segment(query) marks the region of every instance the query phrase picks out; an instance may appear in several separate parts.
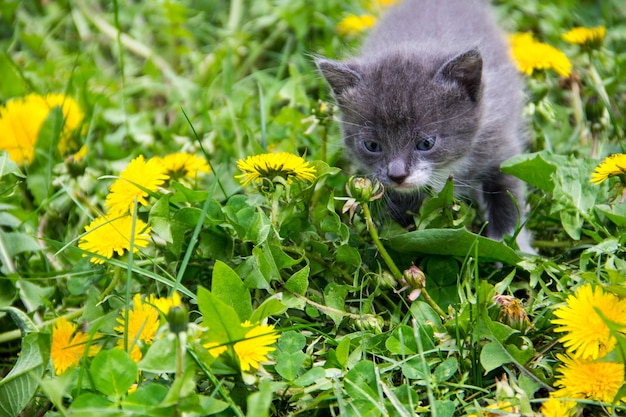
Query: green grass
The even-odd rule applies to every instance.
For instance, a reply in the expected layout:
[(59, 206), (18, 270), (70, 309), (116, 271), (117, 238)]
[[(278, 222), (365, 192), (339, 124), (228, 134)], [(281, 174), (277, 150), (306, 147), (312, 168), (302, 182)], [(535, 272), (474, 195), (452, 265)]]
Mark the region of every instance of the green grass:
[[(346, 57), (357, 48), (361, 37), (340, 37), (334, 27), (346, 14), (369, 12), (365, 1), (199, 0), (149, 2), (65, 0), (48, 2), (7, 0), (0, 4), (0, 102), (30, 94), (64, 93), (77, 101), (86, 115), (68, 154), (59, 153), (61, 112), (54, 110), (42, 126), (33, 163), (16, 165), (0, 153), (0, 416), (108, 415), (167, 416), (196, 415), (369, 415), (478, 415), (490, 404), (524, 415), (537, 414), (562, 374), (564, 348), (552, 322), (555, 310), (587, 282), (622, 300), (626, 297), (625, 206), (619, 202), (624, 186), (618, 177), (597, 185), (589, 183), (590, 174), (606, 155), (623, 152), (626, 105), (626, 9), (621, 1), (495, 1), (494, 8), (507, 32), (532, 31), (538, 39), (563, 51), (571, 59), (575, 75), (565, 80), (550, 70), (529, 76), (527, 113), (531, 140), (527, 153), (504, 163), (503, 169), (529, 183), (527, 227), (532, 233), (539, 256), (519, 254), (511, 241), (494, 242), (473, 234), (482, 226), (474, 205), (453, 199), (452, 183), (425, 204), (413, 233), (379, 217), (379, 202), (358, 202), (353, 218), (342, 212), (352, 168), (342, 154), (341, 137), (329, 89), (316, 70), (311, 56)], [(213, 172), (193, 180), (172, 180), (151, 193), (148, 206), (139, 208), (136, 217), (152, 226), (150, 245), (131, 255), (115, 256), (96, 266), (78, 245), (87, 224), (103, 213), (109, 187), (135, 156), (161, 156), (182, 150), (204, 157)], [(169, 296), (175, 290), (181, 295), (186, 309), (160, 318), (161, 329), (151, 344), (141, 344), (144, 359), (136, 364), (117, 342), (135, 343), (117, 329), (135, 294)], [(301, 155), (318, 170), (314, 183), (276, 181), (263, 187), (240, 187), (236, 160), (269, 151), (283, 151)], [(60, 316), (68, 318), (101, 351), (56, 376), (50, 358), (52, 329)], [(243, 320), (273, 324), (282, 335), (259, 369), (243, 373), (234, 346), (247, 336)], [(590, 52), (564, 42), (560, 35), (575, 26), (607, 26), (603, 47)], [(625, 411), (623, 374), (617, 392), (606, 402), (578, 397), (578, 409), (589, 415), (619, 415)], [(616, 337), (603, 361), (624, 364), (624, 324), (601, 309), (597, 319)], [(512, 320), (494, 299), (497, 294), (515, 297), (527, 319)], [(402, 275), (414, 263), (425, 276), (425, 291)], [(202, 345), (212, 341), (228, 349), (215, 359)], [(69, 156), (85, 143), (89, 150), (84, 160), (76, 161)]]

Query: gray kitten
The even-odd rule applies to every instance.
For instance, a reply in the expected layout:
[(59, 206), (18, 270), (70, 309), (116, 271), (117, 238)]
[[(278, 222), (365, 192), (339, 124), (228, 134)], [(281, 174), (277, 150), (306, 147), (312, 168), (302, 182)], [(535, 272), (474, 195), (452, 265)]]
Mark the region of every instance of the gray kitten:
[[(487, 213), (487, 235), (495, 240), (513, 232), (519, 218), (517, 205), (522, 211), (524, 206), (523, 187), (519, 180), (500, 172), (499, 167), (502, 161), (520, 153), (523, 147), (521, 114), (523, 103), (522, 82), (511, 61), (506, 40), (494, 22), (485, 3), (478, 0), (406, 0), (383, 16), (364, 43), (360, 54), (347, 62), (337, 62), (321, 58), (315, 59), (318, 67), (331, 86), (342, 113), (342, 127), (345, 145), (366, 174), (370, 174), (384, 184), (389, 201), (387, 210), (394, 219), (405, 225), (412, 221), (411, 213), (417, 212), (424, 194), (418, 191), (425, 186), (440, 191), (450, 174), (454, 175), (456, 189), (462, 194), (476, 198)], [(523, 250), (531, 249), (523, 237), (519, 243)]]

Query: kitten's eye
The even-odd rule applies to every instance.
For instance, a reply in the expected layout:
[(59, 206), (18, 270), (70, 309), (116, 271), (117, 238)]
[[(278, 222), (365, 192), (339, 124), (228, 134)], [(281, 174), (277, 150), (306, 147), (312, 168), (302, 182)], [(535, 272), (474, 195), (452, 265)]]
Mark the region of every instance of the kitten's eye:
[(379, 142), (371, 140), (364, 140), (363, 145), (368, 152), (374, 153), (378, 153), (382, 152), (382, 147)]
[(419, 141), (416, 146), (416, 149), (420, 151), (427, 151), (431, 149), (432, 149), (435, 144), (436, 140), (434, 137), (428, 137)]

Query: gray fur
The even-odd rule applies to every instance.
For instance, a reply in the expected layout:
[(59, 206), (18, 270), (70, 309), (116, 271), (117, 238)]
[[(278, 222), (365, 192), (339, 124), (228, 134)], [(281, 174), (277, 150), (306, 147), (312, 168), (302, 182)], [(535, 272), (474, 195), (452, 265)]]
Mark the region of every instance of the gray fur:
[[(506, 40), (495, 24), (486, 4), (479, 0), (406, 0), (390, 10), (376, 25), (364, 44), (359, 55), (343, 63), (321, 58), (315, 59), (318, 67), (333, 89), (334, 96), (342, 112), (342, 128), (345, 146), (364, 171), (384, 183), (389, 199), (388, 209), (391, 217), (404, 224), (408, 224), (421, 203), (420, 189), (427, 186), (439, 192), (449, 175), (454, 175), (456, 188), (461, 194), (476, 198), (488, 215), (487, 236), (497, 239), (513, 232), (518, 218), (518, 208), (509, 193), (513, 195), (521, 210), (524, 206), (523, 187), (519, 180), (500, 172), (499, 167), (502, 161), (520, 153), (523, 148), (521, 113), (523, 104), (522, 82), (509, 57)], [(434, 147), (428, 149), (434, 137)]]

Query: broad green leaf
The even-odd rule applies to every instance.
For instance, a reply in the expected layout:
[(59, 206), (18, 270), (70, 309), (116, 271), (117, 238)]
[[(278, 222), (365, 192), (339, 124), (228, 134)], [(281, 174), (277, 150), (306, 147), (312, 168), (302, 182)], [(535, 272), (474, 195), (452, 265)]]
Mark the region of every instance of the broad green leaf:
[(455, 357), (451, 357), (446, 359), (434, 369), (433, 375), (437, 383), (447, 382), (458, 370), (458, 362)]
[(283, 313), (287, 310), (287, 306), (279, 300), (275, 298), (268, 298), (258, 307), (254, 311), (250, 317), (250, 322), (255, 323), (260, 322), (266, 318), (272, 316), (279, 315)]
[(289, 278), (285, 284), (285, 288), (289, 291), (296, 294), (304, 295), (308, 287), (308, 281), (310, 270), (309, 266), (307, 265), (295, 273)]
[(434, 410), (433, 415), (440, 417), (453, 417), (455, 410), (455, 402), (448, 400), (436, 400), (434, 406)]
[(294, 383), (296, 386), (305, 387), (310, 385), (320, 380), (325, 379), (326, 375), (324, 368), (320, 367), (314, 367), (295, 380)]
[(267, 380), (263, 380), (259, 385), (259, 390), (256, 392), (248, 396), (247, 401), (247, 406), (248, 410), (247, 417), (269, 417), (270, 413), (270, 408), (272, 404), (273, 393), (272, 384)]
[(426, 229), (406, 233), (390, 238), (387, 245), (395, 251), (403, 254), (420, 255), (427, 254), (463, 257), (472, 256), (477, 253), (480, 261), (496, 262), (497, 261), (514, 265), (523, 259), (516, 252), (503, 243), (481, 236), (472, 233), (464, 229)]
[(296, 352), (279, 352), (274, 354), (274, 358), (276, 362), (275, 368), (279, 375), (288, 381), (292, 381), (302, 374), (304, 369), (303, 364), (307, 357), (305, 353), (301, 351)]
[(28, 315), (22, 311), (16, 308), (10, 306), (0, 309), (0, 311), (4, 311), (8, 312), (12, 319), (17, 324), (20, 329), (23, 336), (32, 333), (37, 333), (38, 331), (37, 327), (32, 321)]
[(336, 351), (336, 358), (343, 368), (345, 369), (347, 365), (350, 352), (350, 338), (345, 336), (337, 346)]
[(154, 405), (161, 403), (165, 398), (167, 394), (167, 387), (157, 383), (147, 383), (139, 386), (136, 391), (128, 395), (121, 403), (123, 409), (148, 414), (148, 410), (154, 407)]
[(501, 343), (495, 342), (490, 342), (483, 347), (480, 354), (480, 361), (485, 370), (485, 374), (505, 364), (512, 362), (512, 358), (506, 350)]
[(145, 355), (138, 364), (138, 369), (145, 371), (151, 372), (156, 374), (160, 373), (175, 372), (176, 369), (177, 339), (161, 338), (155, 341), (150, 347)]
[(219, 299), (230, 306), (235, 310), (241, 321), (248, 320), (252, 313), (252, 304), (250, 290), (244, 285), (243, 281), (237, 273), (224, 263), (218, 260), (215, 264), (213, 271), (211, 292)]
[(132, 360), (127, 352), (119, 349), (101, 350), (93, 359), (90, 368), (91, 374), (95, 385), (98, 390), (104, 394), (111, 397), (118, 398), (125, 396), (131, 386), (137, 378), (137, 364)]
[(327, 306), (337, 310), (337, 312), (331, 311), (324, 311), (335, 323), (337, 326), (345, 316), (341, 312), (345, 311), (345, 299), (347, 296), (349, 291), (347, 286), (342, 285), (331, 282), (326, 287), (324, 292), (325, 298), (325, 303)]
[(88, 411), (94, 415), (101, 415), (103, 412), (105, 416), (110, 416), (108, 409), (112, 409), (113, 413), (117, 414), (120, 412), (116, 410), (116, 403), (101, 395), (90, 393), (86, 393), (77, 397), (71, 404), (70, 409), (73, 411), (72, 416), (77, 412), (81, 415), (86, 415)]
[(282, 377), (291, 382), (304, 372), (303, 364), (307, 357), (303, 350), (306, 344), (306, 339), (304, 335), (294, 331), (288, 331), (283, 333), (277, 343), (278, 348), (274, 355), (274, 358), (276, 362), (275, 369)]
[(28, 333), (22, 340), (22, 348), (16, 363), (11, 370), (0, 382), (0, 417), (12, 417), (17, 416), (28, 403), (38, 389), (39, 383), (49, 359), (50, 335), (41, 333)]
[(150, 210), (149, 223), (152, 228), (152, 231), (159, 235), (164, 240), (169, 243), (173, 242), (171, 222), (169, 208), (170, 194), (166, 194), (157, 200)]
[(554, 182), (552, 176), (556, 171), (556, 165), (552, 162), (546, 161), (546, 153), (541, 153), (525, 154), (519, 155), (504, 161), (501, 165), (501, 170), (507, 174), (513, 175), (542, 190), (548, 192), (552, 192), (554, 188)]
[(5, 232), (0, 229), (0, 239), (3, 241), (0, 243), (6, 250), (7, 255), (12, 258), (18, 254), (26, 252), (35, 252), (41, 250), (40, 244), (32, 237), (23, 233), (17, 232)]
[(372, 401), (370, 400), (378, 401), (379, 397), (375, 373), (375, 364), (368, 360), (364, 360), (359, 363), (345, 375), (345, 383), (344, 387), (350, 398), (355, 401), (359, 400), (367, 402)]
[(55, 291), (55, 288), (51, 286), (46, 287), (37, 285), (25, 279), (19, 279), (16, 284), (16, 286), (19, 290), (19, 295), (20, 299), (28, 311), (33, 311), (45, 304)]
[(230, 306), (222, 301), (209, 291), (199, 286), (197, 296), (198, 306), (203, 317), (203, 326), (210, 328), (206, 333), (207, 337), (207, 341), (212, 341), (220, 343), (225, 343), (234, 342), (240, 340), (244, 337), (245, 332), (241, 325), (241, 320), (235, 310)]
[(391, 353), (401, 355), (412, 355), (417, 353), (418, 349), (413, 330), (410, 326), (402, 325), (395, 328), (384, 344)]

